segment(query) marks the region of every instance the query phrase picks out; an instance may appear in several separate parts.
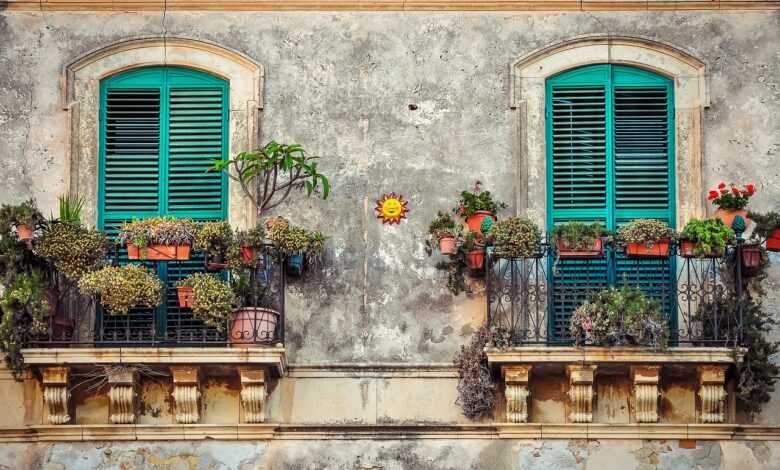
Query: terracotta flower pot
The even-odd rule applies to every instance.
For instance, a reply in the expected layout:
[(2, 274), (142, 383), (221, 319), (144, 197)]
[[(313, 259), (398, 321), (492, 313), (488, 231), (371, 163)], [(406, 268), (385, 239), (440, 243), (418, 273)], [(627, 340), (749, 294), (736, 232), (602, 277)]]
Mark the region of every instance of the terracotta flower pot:
[(467, 218), (466, 219), (466, 223), (472, 232), (481, 233), (481, 228), (483, 220), (488, 217), (492, 218), (495, 222), (495, 216), (492, 212), (488, 211), (476, 211), (475, 214)]
[(469, 251), (466, 255), (466, 263), (469, 268), (473, 270), (481, 270), (484, 265), (484, 258), (485, 254), (484, 250), (481, 249), (477, 250), (473, 250)]
[(25, 224), (17, 224), (16, 227), (17, 236), (20, 241), (26, 242), (32, 240), (33, 236), (33, 229), (29, 226)]
[(145, 248), (141, 248), (128, 242), (127, 246), (128, 258), (134, 260), (138, 259), (147, 260), (163, 261), (180, 260), (190, 260), (191, 245), (151, 245)]
[(760, 247), (756, 245), (747, 245), (742, 247), (742, 264), (743, 268), (747, 270), (751, 270), (759, 267), (761, 260), (761, 254)]
[(246, 347), (255, 345), (259, 343), (268, 343), (276, 340), (275, 333), (280, 313), (272, 309), (257, 307), (244, 307), (235, 311), (231, 326), (230, 337), (231, 346)]
[(179, 306), (183, 308), (191, 308), (193, 304), (194, 300), (194, 291), (192, 286), (177, 286), (177, 294), (178, 298)]
[(205, 257), (205, 265), (207, 270), (212, 271), (218, 271), (226, 268), (227, 264), (225, 262), (223, 253), (215, 254), (209, 254), (207, 253)]
[(448, 235), (439, 237), (439, 241), (441, 254), (446, 255), (450, 255), (456, 253), (455, 237)]
[(716, 209), (715, 216), (720, 219), (723, 223), (731, 228), (735, 217), (738, 215), (742, 216), (747, 221), (747, 210), (736, 210)]
[[(679, 247), (679, 256), (689, 258), (697, 257), (695, 254), (695, 250), (697, 242), (690, 240), (681, 240)], [(722, 252), (712, 251), (709, 253), (705, 253), (698, 257), (705, 258), (720, 258), (723, 254)]]
[(240, 252), (242, 257), (242, 261), (248, 264), (253, 262), (256, 258), (256, 248), (251, 246), (240, 246)]
[(603, 240), (596, 237), (590, 247), (586, 247), (586, 249), (580, 250), (574, 250), (569, 247), (564, 240), (557, 240), (556, 243), (558, 254), (561, 259), (574, 258), (590, 258), (603, 256)]
[(768, 251), (780, 252), (780, 228), (778, 228), (769, 236), (766, 243), (766, 247)]
[(656, 240), (650, 247), (644, 243), (630, 243), (626, 245), (626, 255), (633, 257), (638, 257), (659, 258), (668, 257), (669, 255), (670, 240), (668, 239)]

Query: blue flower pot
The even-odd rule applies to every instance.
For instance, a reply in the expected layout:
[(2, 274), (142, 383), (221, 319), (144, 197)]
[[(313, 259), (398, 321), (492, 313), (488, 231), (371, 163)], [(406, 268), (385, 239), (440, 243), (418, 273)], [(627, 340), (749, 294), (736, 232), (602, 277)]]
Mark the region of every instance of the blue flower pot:
[(294, 276), (298, 276), (302, 275), (304, 267), (304, 254), (295, 254), (287, 258), (287, 264), (288, 272)]

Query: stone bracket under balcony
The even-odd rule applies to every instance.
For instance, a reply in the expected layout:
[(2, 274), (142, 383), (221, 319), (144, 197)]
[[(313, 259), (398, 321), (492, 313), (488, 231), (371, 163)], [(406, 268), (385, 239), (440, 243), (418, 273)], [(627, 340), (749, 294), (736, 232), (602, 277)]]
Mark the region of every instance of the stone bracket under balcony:
[(673, 347), (662, 350), (633, 347), (521, 347), (502, 349), (486, 348), (489, 364), (503, 380), (504, 399), (499, 405), (496, 416), (509, 423), (601, 423), (620, 424), (643, 423), (670, 423), (681, 424), (734, 422), (736, 411), (730, 370), (743, 358), (744, 350), (718, 347)]
[(285, 376), (287, 367), (284, 347), (216, 348), (191, 348), (129, 347), (125, 348), (64, 348), (24, 349), (22, 353), (26, 364), (39, 370), (42, 378), (42, 397), (48, 425), (70, 424), (79, 419), (79, 414), (91, 415), (103, 413), (85, 404), (106, 402), (107, 424), (135, 424), (138, 413), (141, 389), (147, 390), (150, 382), (157, 383), (168, 395), (166, 402), (172, 405), (171, 413), (177, 424), (196, 424), (200, 422), (205, 390), (204, 383), (216, 377), (235, 385), (240, 406), (241, 423), (256, 424), (265, 422), (266, 399), (272, 378)]

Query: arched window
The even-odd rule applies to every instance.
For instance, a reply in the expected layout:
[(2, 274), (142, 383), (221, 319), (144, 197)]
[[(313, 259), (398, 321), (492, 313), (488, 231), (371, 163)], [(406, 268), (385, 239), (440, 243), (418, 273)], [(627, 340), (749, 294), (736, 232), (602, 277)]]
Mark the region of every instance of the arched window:
[[(181, 67), (146, 67), (118, 74), (100, 81), (100, 143), (99, 152), (98, 227), (114, 235), (124, 221), (158, 215), (170, 215), (201, 220), (227, 219), (227, 181), (223, 172), (207, 172), (214, 160), (228, 158), (228, 135), (229, 85), (227, 81), (206, 73)], [(203, 324), (192, 318), (191, 311), (179, 309), (173, 298), (156, 311), (137, 309), (124, 318), (99, 315), (101, 339), (106, 342), (129, 340), (162, 341), (174, 334), (204, 334)], [(154, 265), (160, 278), (169, 285), (195, 270), (202, 269), (203, 261), (197, 257), (189, 262), (161, 263)], [(126, 253), (120, 251), (120, 262)]]
[[(548, 229), (559, 223), (570, 221), (599, 221), (612, 231), (634, 219), (660, 219), (675, 227), (674, 138), (674, 82), (668, 78), (638, 68), (622, 65), (600, 64), (581, 67), (552, 76), (546, 80), (547, 218)], [(673, 309), (672, 288), (674, 265), (671, 259), (647, 261), (628, 260), (613, 253), (603, 260), (566, 260), (559, 263), (553, 275), (552, 294), (553, 307), (550, 332), (559, 339), (568, 338), (568, 317), (594, 287), (621, 284), (626, 281), (661, 299), (670, 313)]]

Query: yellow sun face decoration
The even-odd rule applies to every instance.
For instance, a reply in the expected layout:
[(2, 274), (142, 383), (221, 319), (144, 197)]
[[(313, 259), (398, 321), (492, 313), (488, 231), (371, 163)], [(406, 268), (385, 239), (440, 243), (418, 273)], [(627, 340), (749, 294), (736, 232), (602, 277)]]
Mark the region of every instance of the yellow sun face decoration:
[(405, 218), (408, 211), (408, 203), (402, 196), (395, 193), (386, 193), (377, 202), (375, 210), (377, 213), (377, 218), (382, 219), (383, 223), (388, 224), (400, 224), (400, 221)]

